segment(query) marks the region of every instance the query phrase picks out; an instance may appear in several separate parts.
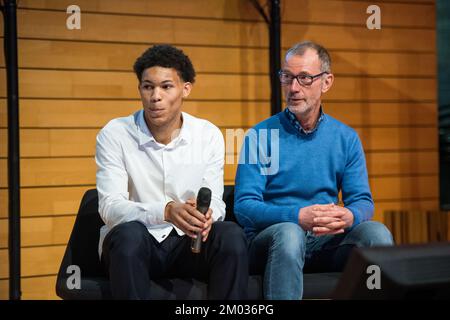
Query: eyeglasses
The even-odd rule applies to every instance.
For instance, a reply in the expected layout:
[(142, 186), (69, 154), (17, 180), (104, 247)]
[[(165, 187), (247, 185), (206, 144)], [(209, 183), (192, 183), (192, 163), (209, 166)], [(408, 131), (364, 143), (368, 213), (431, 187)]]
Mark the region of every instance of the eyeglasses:
[(314, 75), (301, 74), (297, 75), (293, 75), (280, 70), (279, 73), (279, 78), (282, 85), (291, 85), (295, 78), (298, 82), (301, 85), (306, 86), (310, 86), (314, 81), (317, 78), (324, 74), (328, 74), (330, 72), (322, 72), (318, 74)]

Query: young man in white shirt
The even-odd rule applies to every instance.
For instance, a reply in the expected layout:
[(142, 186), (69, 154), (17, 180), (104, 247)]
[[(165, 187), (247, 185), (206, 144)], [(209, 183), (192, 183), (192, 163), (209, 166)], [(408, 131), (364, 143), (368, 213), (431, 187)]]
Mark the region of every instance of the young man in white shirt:
[[(134, 69), (139, 81), (138, 88), (144, 109), (129, 116), (112, 120), (98, 133), (96, 149), (97, 176), (97, 188), (99, 196), (99, 212), (105, 224), (101, 231), (99, 253), (102, 261), (109, 274), (113, 298), (122, 299), (149, 299), (151, 294), (150, 279), (168, 277), (193, 277), (208, 281), (208, 299), (245, 299), (248, 285), (248, 263), (246, 239), (242, 229), (234, 222), (224, 222), (226, 204), (222, 201), (223, 187), (224, 145), (223, 137), (219, 129), (208, 121), (196, 118), (181, 111), (183, 101), (190, 93), (195, 77), (195, 72), (190, 60), (181, 50), (169, 45), (157, 45), (148, 49), (135, 62)], [(208, 187), (212, 192), (210, 208), (205, 215), (196, 210), (196, 197), (200, 187)], [(203, 249), (198, 253), (191, 252), (191, 241), (200, 231)]]

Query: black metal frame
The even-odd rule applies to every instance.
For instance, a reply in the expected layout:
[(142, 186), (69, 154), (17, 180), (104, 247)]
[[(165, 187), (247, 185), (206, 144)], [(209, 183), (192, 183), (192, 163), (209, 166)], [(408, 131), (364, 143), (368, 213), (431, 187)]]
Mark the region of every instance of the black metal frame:
[(17, 32), (17, 15), (16, 17), (17, 6), (15, 0), (3, 0), (2, 11), (4, 19), (4, 50), (7, 78), (7, 95), (8, 117), (8, 177), (9, 199), (9, 296), (11, 300), (20, 300), (21, 296), (20, 283), (21, 270), (20, 253), (20, 161), (19, 138), (19, 105), (18, 82)]
[(269, 62), (271, 92), (271, 114), (273, 115), (281, 111), (281, 89), (278, 77), (278, 73), (281, 65), (280, 61), (281, 55), (281, 23), (280, 6), (281, 0), (270, 0), (270, 20), (265, 13), (264, 9), (257, 0), (251, 0), (252, 3), (265, 20), (269, 27), (269, 41), (270, 45), (269, 50), (270, 55)]

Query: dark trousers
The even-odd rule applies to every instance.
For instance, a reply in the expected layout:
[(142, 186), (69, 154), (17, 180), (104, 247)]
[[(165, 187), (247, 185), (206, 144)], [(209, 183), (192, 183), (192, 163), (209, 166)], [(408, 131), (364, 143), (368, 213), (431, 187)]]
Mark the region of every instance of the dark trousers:
[(179, 236), (174, 229), (165, 240), (160, 243), (151, 236), (145, 226), (141, 222), (133, 221), (115, 226), (107, 235), (103, 244), (102, 262), (109, 274), (112, 296), (117, 299), (149, 299), (151, 290), (150, 280), (161, 278), (195, 278), (208, 282), (208, 299), (220, 300), (227, 299), (246, 299), (248, 282), (248, 255), (246, 239), (242, 229), (236, 224), (232, 222), (217, 222), (213, 224), (206, 242), (202, 244), (202, 251), (197, 254), (191, 253), (191, 238), (184, 236)]

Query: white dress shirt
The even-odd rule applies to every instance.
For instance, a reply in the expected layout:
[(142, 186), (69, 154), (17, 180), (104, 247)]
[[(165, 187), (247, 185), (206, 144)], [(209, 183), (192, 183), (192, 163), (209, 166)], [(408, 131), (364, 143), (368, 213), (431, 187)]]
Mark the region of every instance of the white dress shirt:
[(223, 220), (225, 216), (225, 204), (222, 200), (223, 190), (224, 150), (224, 139), (219, 129), (209, 121), (197, 118), (182, 112), (183, 123), (178, 136), (166, 145), (157, 142), (149, 130), (144, 119), (144, 113), (141, 109), (132, 115), (112, 120), (97, 134), (96, 155), (95, 159), (97, 166), (96, 181), (99, 198), (99, 213), (105, 224), (100, 230), (99, 253), (101, 257), (103, 240), (108, 232), (118, 224), (131, 221), (140, 221), (146, 226), (149, 232), (158, 242), (162, 242), (174, 228), (179, 235), (185, 234), (172, 224), (164, 220), (165, 205), (170, 201), (183, 202), (190, 198), (196, 198), (198, 191), (201, 187), (209, 187), (212, 192), (211, 206), (213, 221)]

